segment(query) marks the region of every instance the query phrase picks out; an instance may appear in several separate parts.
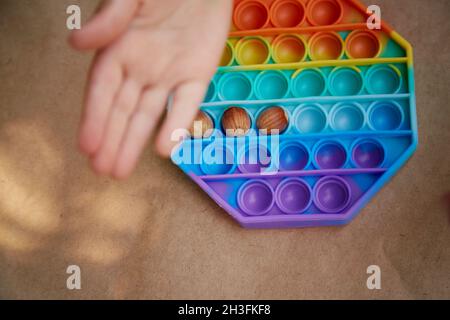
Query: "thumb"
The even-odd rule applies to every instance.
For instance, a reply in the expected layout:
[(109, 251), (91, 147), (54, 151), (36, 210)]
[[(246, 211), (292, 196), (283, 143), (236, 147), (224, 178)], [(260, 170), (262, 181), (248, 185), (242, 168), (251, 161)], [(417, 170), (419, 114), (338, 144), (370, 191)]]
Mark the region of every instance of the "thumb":
[(69, 37), (69, 43), (76, 49), (81, 50), (98, 49), (110, 43), (123, 33), (134, 16), (139, 4), (139, 0), (130, 0), (126, 1), (120, 0), (105, 0), (96, 14), (79, 30), (73, 30)]

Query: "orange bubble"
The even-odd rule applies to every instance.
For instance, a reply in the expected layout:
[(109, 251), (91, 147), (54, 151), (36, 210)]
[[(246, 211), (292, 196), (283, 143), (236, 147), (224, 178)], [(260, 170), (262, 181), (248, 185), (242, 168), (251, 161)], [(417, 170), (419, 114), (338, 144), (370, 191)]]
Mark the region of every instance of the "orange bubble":
[(299, 26), (304, 21), (305, 15), (305, 9), (303, 3), (298, 0), (277, 0), (272, 6), (270, 11), (271, 21), (275, 27), (288, 28)]
[(342, 19), (343, 13), (343, 7), (340, 1), (336, 0), (311, 0), (307, 6), (307, 18), (310, 23), (317, 26), (332, 25), (338, 23)]
[(276, 63), (291, 63), (300, 62), (304, 60), (306, 55), (306, 46), (303, 40), (299, 37), (295, 35), (281, 35), (274, 40), (273, 45), (273, 57)]
[(349, 35), (346, 40), (346, 52), (349, 58), (356, 58), (354, 59), (363, 58), (374, 58), (380, 54), (381, 46), (380, 42), (377, 36), (373, 32), (367, 31), (356, 30)]
[(268, 24), (269, 18), (269, 11), (267, 7), (264, 3), (258, 1), (252, 0), (248, 1), (244, 0), (237, 6), (234, 12), (233, 18), (235, 26), (240, 30), (252, 30), (259, 29), (264, 27)]
[(309, 52), (311, 60), (333, 60), (338, 59), (342, 56), (343, 52), (343, 41), (337, 33), (331, 32), (319, 32), (312, 36), (309, 41)]

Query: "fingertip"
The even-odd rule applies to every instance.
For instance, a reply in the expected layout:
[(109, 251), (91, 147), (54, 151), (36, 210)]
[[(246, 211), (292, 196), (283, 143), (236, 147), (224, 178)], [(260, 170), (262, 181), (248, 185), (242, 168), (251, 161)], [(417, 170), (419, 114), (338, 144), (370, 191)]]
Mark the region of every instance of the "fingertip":
[(79, 152), (87, 156), (91, 155), (92, 153), (92, 152), (88, 144), (82, 140), (79, 139), (78, 142), (78, 148)]
[(78, 138), (78, 150), (83, 154), (88, 156), (94, 153), (93, 147), (91, 142), (90, 144), (90, 142), (80, 138), (79, 140)]
[(173, 154), (183, 142), (186, 139), (190, 136), (189, 131), (184, 128), (178, 128), (172, 131), (167, 127), (170, 126), (166, 123), (161, 131), (157, 137), (155, 143), (155, 150), (158, 155), (163, 158), (170, 158)]
[(119, 168), (121, 169), (116, 169), (112, 172), (112, 176), (115, 180), (122, 181), (123, 181), (130, 177), (132, 172), (134, 168), (129, 169), (127, 168)]
[(158, 141), (155, 145), (155, 150), (158, 156), (162, 157), (163, 158), (169, 158), (169, 157), (171, 154), (172, 146), (164, 142), (160, 141)]
[(137, 161), (133, 161), (136, 159), (128, 159), (122, 155), (119, 155), (119, 157), (112, 171), (112, 177), (117, 180), (123, 180), (127, 179), (131, 175), (134, 170), (136, 166)]
[(112, 171), (113, 171), (115, 159), (113, 158), (113, 154), (108, 150), (108, 146), (102, 145), (100, 149), (94, 154), (90, 157), (91, 159), (91, 167), (97, 174), (102, 175), (111, 175)]
[(190, 135), (188, 129), (191, 125), (198, 111), (198, 107), (202, 102), (207, 86), (208, 81), (200, 80), (189, 81), (178, 86), (175, 93), (172, 107), (167, 114), (160, 132), (155, 143), (157, 153), (162, 157), (167, 158), (171, 156), (178, 146), (183, 141)]
[(100, 49), (106, 45), (111, 41), (106, 38), (92, 37), (94, 36), (89, 35), (89, 31), (85, 32), (81, 29), (72, 31), (68, 38), (68, 42), (73, 49), (80, 51), (84, 51), (95, 50)]
[(163, 135), (159, 135), (155, 144), (155, 150), (157, 154), (161, 157), (166, 159), (171, 157), (172, 155), (179, 147), (187, 137), (188, 133), (187, 129), (185, 133), (179, 140), (175, 141), (173, 140), (168, 137), (167, 138)]
[(85, 129), (83, 128), (82, 128), (79, 133), (78, 142), (78, 147), (80, 151), (84, 154), (89, 156), (94, 154), (99, 148), (100, 144), (100, 140), (92, 135), (94, 134), (87, 133)]
[(107, 39), (93, 36), (92, 31), (90, 26), (86, 26), (81, 29), (74, 30), (69, 34), (68, 41), (69, 45), (74, 49), (79, 51), (83, 51), (96, 50), (101, 48), (108, 43)]
[(69, 44), (73, 49), (78, 50), (82, 50), (84, 49), (83, 44), (83, 34), (81, 30), (72, 30), (67, 39)]
[(103, 176), (110, 175), (112, 170), (111, 166), (106, 162), (101, 159), (101, 158), (97, 156), (93, 156), (90, 163), (92, 170), (98, 175)]

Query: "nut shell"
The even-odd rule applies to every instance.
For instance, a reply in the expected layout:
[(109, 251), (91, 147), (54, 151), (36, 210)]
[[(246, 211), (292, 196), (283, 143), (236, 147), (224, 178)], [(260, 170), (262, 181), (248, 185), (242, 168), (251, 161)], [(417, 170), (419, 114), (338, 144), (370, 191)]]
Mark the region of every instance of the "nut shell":
[(275, 134), (274, 130), (278, 130), (277, 134), (285, 131), (288, 126), (289, 119), (287, 114), (283, 108), (275, 106), (276, 107), (271, 107), (266, 110), (262, 112), (257, 121), (257, 128), (260, 130), (267, 130), (267, 134)]
[(238, 107), (232, 107), (224, 112), (222, 119), (222, 126), (227, 136), (243, 136), (247, 134), (251, 126), (251, 121), (250, 117), (247, 112), (247, 111), (242, 108)]
[(206, 113), (202, 111), (199, 111), (189, 131), (190, 131), (191, 137), (195, 139), (207, 138), (211, 136), (213, 132), (214, 124), (214, 123), (210, 116)]

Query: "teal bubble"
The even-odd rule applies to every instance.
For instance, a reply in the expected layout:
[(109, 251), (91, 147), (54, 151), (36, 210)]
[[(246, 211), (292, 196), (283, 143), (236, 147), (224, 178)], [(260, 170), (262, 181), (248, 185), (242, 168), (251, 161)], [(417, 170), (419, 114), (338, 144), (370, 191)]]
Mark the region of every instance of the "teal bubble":
[(331, 113), (331, 125), (334, 130), (339, 131), (353, 131), (360, 130), (364, 125), (365, 120), (364, 113), (362, 109), (358, 104), (354, 103), (344, 103), (336, 105), (332, 110)]
[(312, 105), (307, 105), (300, 107), (295, 119), (296, 128), (297, 128), (299, 132), (304, 133), (317, 133), (322, 131), (325, 129), (327, 122), (327, 118), (325, 113), (319, 105), (314, 104)]
[(292, 92), (294, 96), (300, 98), (304, 97), (319, 96), (323, 95), (326, 89), (326, 83), (324, 75), (320, 71), (316, 70), (304, 70), (299, 73), (292, 81)]
[(332, 71), (329, 77), (329, 89), (332, 95), (337, 96), (347, 96), (358, 95), (362, 91), (363, 85), (363, 79), (360, 72), (352, 68), (345, 67), (341, 68), (337, 68)]
[(245, 75), (241, 73), (236, 73), (228, 73), (223, 75), (219, 81), (219, 96), (221, 100), (247, 100), (252, 94), (252, 84), (250, 79)]
[(210, 102), (214, 100), (216, 96), (216, 86), (214, 82), (212, 81), (211, 81), (208, 88), (207, 92), (205, 96), (204, 102)]
[(392, 94), (396, 93), (400, 90), (402, 79), (401, 81), (400, 71), (396, 68), (392, 66), (378, 65), (370, 68), (366, 75), (366, 87), (369, 93), (374, 94)]
[(255, 81), (255, 92), (256, 96), (260, 99), (280, 99), (285, 98), (289, 91), (289, 81), (287, 77), (283, 73), (279, 71), (265, 71), (260, 73), (257, 77)]

